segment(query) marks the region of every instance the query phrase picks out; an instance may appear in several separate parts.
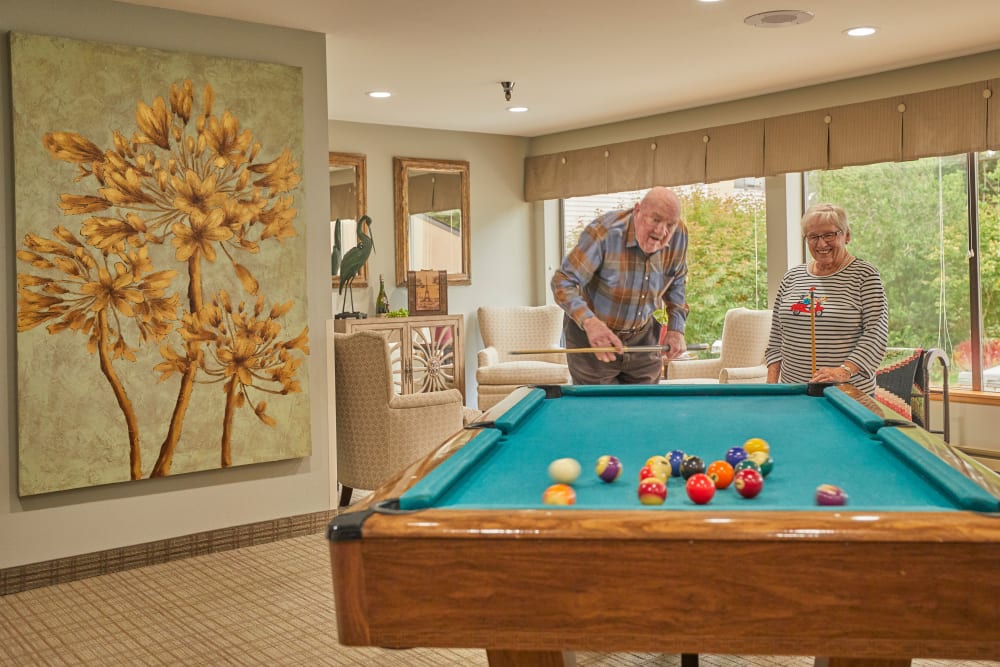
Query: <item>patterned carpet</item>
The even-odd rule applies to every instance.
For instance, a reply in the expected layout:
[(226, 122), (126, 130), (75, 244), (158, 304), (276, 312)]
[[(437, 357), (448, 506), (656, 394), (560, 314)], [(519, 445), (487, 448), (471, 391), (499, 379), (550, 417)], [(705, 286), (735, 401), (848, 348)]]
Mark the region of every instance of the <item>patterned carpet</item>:
[[(487, 665), (483, 650), (394, 650), (343, 648), (337, 642), (327, 545), (324, 535), (308, 536), (161, 564), (0, 597), (0, 664), (22, 666), (103, 665), (248, 665), (328, 665), (340, 667), (470, 667)], [(581, 653), (576, 657), (579, 667), (669, 667), (681, 665), (678, 655)], [(702, 655), (701, 664), (708, 667), (767, 666), (808, 667), (813, 661), (808, 658)], [(1000, 662), (917, 660), (914, 667), (1000, 667)]]

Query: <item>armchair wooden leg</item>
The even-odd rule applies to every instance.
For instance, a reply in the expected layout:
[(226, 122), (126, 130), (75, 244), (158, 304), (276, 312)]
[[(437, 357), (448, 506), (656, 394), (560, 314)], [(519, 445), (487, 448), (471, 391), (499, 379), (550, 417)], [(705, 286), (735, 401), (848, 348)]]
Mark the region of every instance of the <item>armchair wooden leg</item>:
[(341, 485), (341, 494), (339, 503), (340, 507), (345, 507), (349, 505), (352, 496), (353, 490), (351, 486)]

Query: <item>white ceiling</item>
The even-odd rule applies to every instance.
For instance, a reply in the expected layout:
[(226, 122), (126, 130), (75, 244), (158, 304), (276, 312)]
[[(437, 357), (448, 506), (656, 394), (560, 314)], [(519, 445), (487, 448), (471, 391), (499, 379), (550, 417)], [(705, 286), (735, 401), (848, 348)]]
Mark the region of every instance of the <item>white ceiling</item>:
[[(338, 120), (531, 137), (737, 99), (961, 56), (1000, 48), (1000, 0), (724, 0), (713, 4), (684, 0), (128, 0), (140, 4), (326, 33), (327, 37), (329, 118)], [(814, 18), (805, 24), (774, 28), (750, 27), (742, 19), (758, 12), (790, 9), (813, 12)], [(874, 37), (847, 38), (841, 31), (862, 24), (881, 28)], [(390, 90), (394, 97), (377, 101), (364, 95), (369, 90)], [(511, 104), (505, 101), (500, 81), (515, 82)], [(530, 107), (523, 115), (505, 111), (512, 104)]]

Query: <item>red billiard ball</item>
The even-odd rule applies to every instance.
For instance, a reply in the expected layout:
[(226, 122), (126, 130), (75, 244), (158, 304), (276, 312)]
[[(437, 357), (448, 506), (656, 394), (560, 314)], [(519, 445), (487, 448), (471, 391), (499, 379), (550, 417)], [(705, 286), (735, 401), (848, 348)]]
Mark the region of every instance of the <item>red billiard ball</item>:
[(638, 489), (638, 496), (641, 503), (647, 505), (654, 505), (663, 504), (667, 496), (667, 487), (665, 482), (654, 476), (643, 479), (639, 484)]
[(713, 481), (717, 489), (725, 489), (732, 483), (734, 474), (734, 469), (728, 462), (719, 460), (712, 463), (708, 466), (706, 473)]
[(691, 476), (688, 480), (685, 486), (688, 497), (696, 504), (705, 504), (709, 502), (714, 495), (716, 488), (714, 481), (709, 476), (702, 473), (698, 473)]
[(817, 504), (823, 506), (838, 506), (845, 505), (847, 501), (847, 494), (839, 487), (829, 484), (822, 484), (816, 489), (815, 498)]
[(759, 494), (763, 487), (763, 477), (760, 472), (751, 468), (747, 468), (736, 472), (734, 478), (734, 486), (739, 494), (745, 498), (753, 498)]

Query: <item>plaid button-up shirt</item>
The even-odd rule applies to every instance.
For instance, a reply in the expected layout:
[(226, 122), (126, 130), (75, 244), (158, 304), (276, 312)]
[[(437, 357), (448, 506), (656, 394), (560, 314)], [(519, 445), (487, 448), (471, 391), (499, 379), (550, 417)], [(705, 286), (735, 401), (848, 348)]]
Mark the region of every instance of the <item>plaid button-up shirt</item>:
[(668, 329), (683, 332), (688, 311), (685, 298), (687, 270), (686, 257), (688, 234), (683, 222), (679, 224), (668, 245), (659, 251), (648, 255), (638, 247), (632, 209), (608, 212), (597, 218), (582, 233), (578, 244), (567, 256), (552, 278), (551, 286), (555, 300), (579, 326), (591, 316), (596, 316), (615, 331), (632, 329), (644, 325), (660, 305), (668, 310)]

